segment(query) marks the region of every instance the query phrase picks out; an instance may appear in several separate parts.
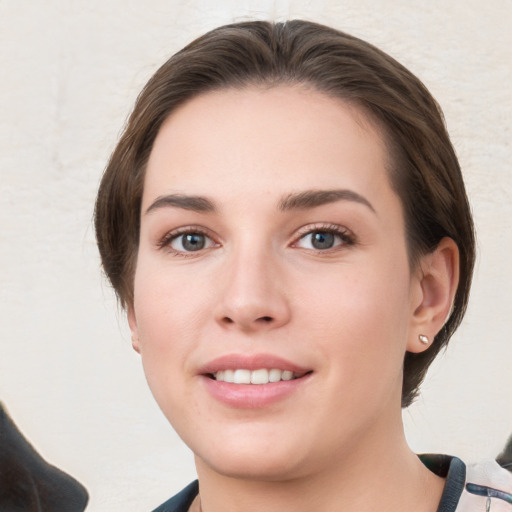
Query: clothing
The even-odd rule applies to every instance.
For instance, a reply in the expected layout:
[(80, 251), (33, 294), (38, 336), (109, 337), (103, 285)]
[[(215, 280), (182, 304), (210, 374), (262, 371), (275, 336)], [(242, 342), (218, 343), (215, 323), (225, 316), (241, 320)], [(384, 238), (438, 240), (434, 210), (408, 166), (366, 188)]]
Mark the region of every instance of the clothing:
[(86, 507), (88, 500), (88, 494), (85, 488), (71, 476), (46, 462), (27, 440), (7, 413), (0, 402), (0, 512), (38, 512), (42, 511), (61, 512), (82, 512)]
[(487, 461), (483, 463), (466, 466), (459, 458), (442, 455), (434, 455), (428, 454), (419, 456), (426, 467), (439, 476), (447, 479), (437, 512), (512, 512), (512, 473), (502, 468), (494, 461)]
[[(494, 461), (490, 461), (480, 464), (466, 466), (459, 458), (445, 455), (420, 455), (420, 458), (427, 468), (438, 475), (447, 479), (437, 512), (512, 512), (512, 474), (502, 468)], [(172, 498), (157, 508), (152, 512), (187, 512), (192, 502), (198, 493), (199, 487), (196, 480)]]
[(197, 495), (199, 490), (198, 481), (196, 480), (190, 484), (177, 494), (173, 497), (161, 505), (156, 509), (152, 512), (187, 512), (194, 499)]

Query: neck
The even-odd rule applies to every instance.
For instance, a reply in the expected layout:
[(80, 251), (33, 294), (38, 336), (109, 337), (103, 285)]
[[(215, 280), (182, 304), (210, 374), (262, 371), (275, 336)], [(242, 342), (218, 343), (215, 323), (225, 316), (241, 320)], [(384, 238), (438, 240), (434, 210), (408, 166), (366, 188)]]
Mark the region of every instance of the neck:
[(353, 445), (343, 454), (337, 456), (320, 470), (296, 475), (283, 480), (271, 481), (255, 478), (239, 478), (225, 475), (211, 468), (196, 456), (196, 463), (200, 485), (201, 512), (254, 512), (264, 510), (268, 512), (281, 512), (286, 509), (301, 512), (310, 512), (311, 510), (356, 512), (411, 510), (418, 512), (436, 512), (445, 481), (427, 470), (418, 458), (408, 447), (401, 427), (400, 435), (390, 436), (383, 443), (380, 435), (377, 443), (365, 437), (362, 449)]

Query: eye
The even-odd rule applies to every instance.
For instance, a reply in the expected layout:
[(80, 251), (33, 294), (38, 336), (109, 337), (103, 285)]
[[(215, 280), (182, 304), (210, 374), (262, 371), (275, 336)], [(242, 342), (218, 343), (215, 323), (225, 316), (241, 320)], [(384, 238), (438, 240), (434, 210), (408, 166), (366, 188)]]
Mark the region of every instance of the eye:
[(304, 249), (319, 251), (326, 251), (342, 245), (352, 245), (354, 242), (353, 237), (345, 230), (340, 227), (331, 227), (327, 228), (309, 229), (306, 233), (302, 235), (294, 245)]
[(177, 255), (183, 255), (208, 249), (216, 245), (212, 238), (202, 232), (195, 229), (191, 229), (187, 230), (169, 233), (157, 244), (162, 248), (166, 248)]
[(198, 251), (203, 249), (207, 246), (209, 239), (204, 234), (200, 233), (186, 233), (176, 237), (171, 241), (170, 245), (174, 250), (181, 251), (189, 252)]
[(297, 246), (308, 249), (321, 250), (325, 250), (330, 249), (341, 243), (340, 237), (335, 235), (331, 232), (323, 231), (316, 231), (307, 234), (301, 237), (298, 242)]

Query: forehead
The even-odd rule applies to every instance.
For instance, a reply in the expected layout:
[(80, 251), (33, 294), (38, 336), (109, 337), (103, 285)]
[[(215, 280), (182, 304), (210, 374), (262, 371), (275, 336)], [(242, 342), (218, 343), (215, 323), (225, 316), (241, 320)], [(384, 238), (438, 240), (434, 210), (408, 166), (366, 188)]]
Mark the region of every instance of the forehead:
[(148, 163), (145, 182), (144, 203), (163, 193), (178, 192), (203, 194), (215, 192), (226, 193), (228, 189), (238, 193), (255, 190), (268, 193), (282, 189), (286, 192), (293, 190), (340, 187), (375, 189), (387, 185), (387, 152), (381, 133), (362, 109), (314, 90), (298, 86), (279, 86), (270, 88), (249, 87), (242, 89), (229, 89), (211, 92), (196, 97), (175, 110), (163, 124), (155, 141)]

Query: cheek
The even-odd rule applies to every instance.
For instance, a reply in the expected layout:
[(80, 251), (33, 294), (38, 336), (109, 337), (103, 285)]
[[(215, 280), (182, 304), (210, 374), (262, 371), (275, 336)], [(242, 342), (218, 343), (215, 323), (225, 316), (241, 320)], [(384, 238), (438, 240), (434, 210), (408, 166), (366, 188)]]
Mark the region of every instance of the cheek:
[(303, 283), (302, 289), (296, 293), (309, 299), (302, 301), (302, 312), (299, 316), (302, 330), (309, 333), (309, 344), (312, 339), (325, 358), (336, 362), (343, 367), (343, 375), (354, 384), (357, 380), (363, 382), (370, 376), (375, 376), (376, 368), (383, 375), (393, 378), (400, 374), (407, 341), (409, 321), (409, 276), (400, 265), (388, 264), (364, 265), (358, 268), (341, 269), (337, 272), (316, 273), (313, 281)]
[(177, 268), (172, 271), (164, 264), (149, 257), (141, 256), (139, 260), (134, 283), (134, 305), (139, 337), (146, 352), (158, 352), (165, 353), (169, 350), (177, 350), (184, 341), (190, 337), (193, 331), (197, 330), (201, 315), (201, 311), (207, 308), (209, 286), (190, 277), (190, 273), (186, 273)]
[(367, 264), (342, 267), (336, 269), (330, 268), (312, 273), (310, 277), (302, 280), (292, 296), (301, 297), (299, 305), (305, 309), (302, 316), (306, 315), (312, 321), (308, 327), (321, 331), (336, 323), (345, 334), (345, 338), (352, 339), (355, 344), (359, 345), (362, 338), (366, 338), (369, 332), (382, 332), (385, 337), (387, 327), (397, 334), (397, 321), (405, 322), (408, 318), (409, 308), (409, 276), (400, 265), (386, 264), (382, 262), (378, 264)]
[(165, 274), (140, 265), (135, 275), (135, 296), (134, 307), (141, 357), (147, 381), (158, 403), (164, 408), (162, 400), (173, 399), (167, 392), (171, 389), (181, 389), (184, 394), (183, 374), (187, 369), (187, 355), (194, 347), (195, 333), (199, 327), (200, 307), (197, 299), (198, 295), (185, 288), (186, 284), (181, 282), (179, 278), (173, 279)]

